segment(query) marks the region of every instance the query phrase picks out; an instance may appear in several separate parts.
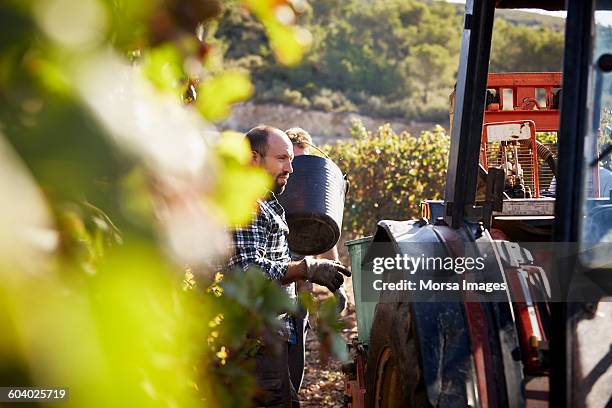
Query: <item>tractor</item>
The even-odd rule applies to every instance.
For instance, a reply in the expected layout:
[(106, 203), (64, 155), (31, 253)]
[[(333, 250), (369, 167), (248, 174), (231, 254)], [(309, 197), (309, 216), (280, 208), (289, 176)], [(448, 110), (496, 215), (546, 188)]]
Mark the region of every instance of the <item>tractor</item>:
[[(451, 142), (444, 200), (422, 202), (422, 218), (408, 221), (378, 220), (375, 235), (347, 242), (351, 261), (359, 336), (349, 345), (351, 360), (344, 364), (346, 407), (612, 407), (612, 197), (605, 181), (610, 178), (608, 120), (612, 121), (612, 41), (608, 26), (612, 21), (612, 0), (467, 0), (456, 86), (451, 103)], [(563, 73), (488, 74), (490, 48), (496, 8), (535, 8), (567, 11)], [(480, 260), (484, 268), (465, 268), (469, 259)], [(450, 262), (450, 269), (435, 261)], [(422, 267), (431, 260), (433, 268)], [(401, 259), (413, 262), (400, 265)]]

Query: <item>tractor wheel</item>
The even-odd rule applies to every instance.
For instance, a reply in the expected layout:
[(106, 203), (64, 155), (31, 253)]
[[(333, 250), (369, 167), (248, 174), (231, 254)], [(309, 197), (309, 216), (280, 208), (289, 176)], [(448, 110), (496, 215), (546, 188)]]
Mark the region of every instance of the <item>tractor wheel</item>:
[(370, 343), (366, 371), (366, 407), (371, 408), (413, 408), (430, 407), (423, 378), (418, 349), (418, 343), (415, 334), (410, 305), (406, 303), (379, 303), (376, 307), (375, 315), (370, 334)]

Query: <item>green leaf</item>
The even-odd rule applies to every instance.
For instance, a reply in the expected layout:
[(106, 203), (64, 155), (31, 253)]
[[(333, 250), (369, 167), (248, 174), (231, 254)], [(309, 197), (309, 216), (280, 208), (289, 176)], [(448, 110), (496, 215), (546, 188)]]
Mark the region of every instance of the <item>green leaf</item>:
[(300, 62), (306, 50), (304, 42), (299, 40), (300, 32), (297, 28), (284, 26), (275, 22), (265, 22), (270, 41), (276, 58), (281, 64), (288, 66), (295, 66)]
[(251, 156), (251, 151), (250, 146), (244, 135), (240, 133), (231, 131), (224, 131), (217, 145), (217, 152), (222, 157), (235, 160), (239, 163), (245, 165), (249, 163)]
[(249, 166), (251, 151), (243, 135), (233, 132), (224, 132), (216, 147), (216, 151), (218, 159), (218, 178), (216, 188), (213, 195), (213, 201), (219, 209), (227, 225), (241, 225), (250, 221), (256, 208), (256, 201), (265, 195), (271, 183), (270, 177), (265, 171), (258, 167)]
[(71, 89), (70, 81), (67, 75), (52, 61), (40, 58), (35, 58), (27, 62), (27, 66), (38, 78), (43, 87), (49, 91), (62, 96), (70, 95)]
[(143, 67), (143, 74), (160, 90), (176, 93), (182, 86), (182, 80), (185, 76), (182, 66), (182, 57), (176, 46), (167, 43), (149, 51), (145, 57)]
[(198, 109), (206, 119), (213, 121), (218, 121), (224, 118), (230, 113), (231, 104), (246, 100), (252, 95), (254, 88), (250, 81), (248, 74), (242, 71), (235, 70), (233, 71), (226, 71), (203, 81), (198, 90), (198, 97), (196, 103)]

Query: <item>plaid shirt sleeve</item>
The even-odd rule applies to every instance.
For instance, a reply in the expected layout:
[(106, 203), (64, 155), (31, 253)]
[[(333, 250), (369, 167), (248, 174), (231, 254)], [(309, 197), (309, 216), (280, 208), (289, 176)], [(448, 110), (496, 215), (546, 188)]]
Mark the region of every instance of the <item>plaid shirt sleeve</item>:
[(230, 259), (229, 266), (233, 268), (237, 266), (246, 271), (252, 265), (257, 266), (264, 272), (268, 278), (280, 281), (284, 276), (288, 267), (288, 262), (281, 260), (271, 260), (267, 255), (266, 243), (270, 231), (268, 227), (270, 223), (263, 211), (255, 214), (252, 222), (246, 226), (233, 230), (232, 234), (234, 245), (234, 254)]

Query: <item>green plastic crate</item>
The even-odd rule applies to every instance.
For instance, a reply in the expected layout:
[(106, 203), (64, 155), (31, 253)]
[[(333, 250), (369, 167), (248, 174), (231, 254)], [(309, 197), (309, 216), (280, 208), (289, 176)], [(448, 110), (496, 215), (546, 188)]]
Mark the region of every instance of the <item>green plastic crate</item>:
[(361, 342), (368, 343), (375, 310), (376, 302), (366, 302), (362, 301), (361, 290), (361, 271), (362, 261), (372, 240), (371, 236), (348, 241), (345, 244), (348, 249), (350, 260), (350, 264), (352, 275), (353, 292), (355, 303), (357, 319), (358, 338)]

